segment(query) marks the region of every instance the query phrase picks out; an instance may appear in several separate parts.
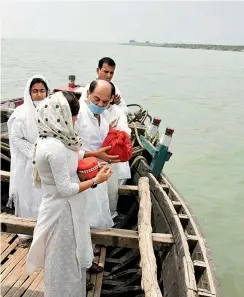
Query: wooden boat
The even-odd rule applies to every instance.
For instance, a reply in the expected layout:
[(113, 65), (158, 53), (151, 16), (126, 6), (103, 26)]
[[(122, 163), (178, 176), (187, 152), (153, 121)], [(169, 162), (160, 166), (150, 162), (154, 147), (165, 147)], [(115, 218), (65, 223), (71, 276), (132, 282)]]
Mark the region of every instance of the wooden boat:
[[(128, 107), (133, 108), (138, 107), (138, 111), (129, 113), (128, 118), (132, 130), (133, 156), (130, 162), (132, 177), (125, 185), (119, 187), (118, 216), (115, 220), (115, 226), (111, 229), (91, 229), (92, 241), (100, 246), (100, 255), (95, 257), (95, 261), (105, 268), (103, 273), (89, 275), (94, 287), (86, 296), (123, 296), (152, 297), (156, 296), (179, 297), (221, 297), (220, 290), (210, 252), (206, 245), (206, 241), (194, 215), (188, 205), (165, 174), (154, 174), (152, 166), (154, 157), (151, 150), (156, 149), (152, 145), (148, 147), (145, 143), (146, 122), (152, 120), (147, 111), (137, 105)], [(25, 260), (28, 249), (18, 247), (17, 233), (32, 234), (36, 221), (13, 216), (5, 206), (8, 193), (10, 154), (8, 147), (8, 135), (4, 129), (1, 133), (1, 156), (2, 160), (1, 175), (2, 204), (1, 223), (2, 230), (1, 237), (2, 246), (1, 251), (1, 286), (2, 296), (43, 296), (44, 287), (43, 282), (43, 271), (38, 271), (29, 277), (25, 274)], [(11, 110), (5, 107), (1, 112), (5, 114), (5, 122)], [(18, 100), (14, 100), (10, 103), (18, 104)]]

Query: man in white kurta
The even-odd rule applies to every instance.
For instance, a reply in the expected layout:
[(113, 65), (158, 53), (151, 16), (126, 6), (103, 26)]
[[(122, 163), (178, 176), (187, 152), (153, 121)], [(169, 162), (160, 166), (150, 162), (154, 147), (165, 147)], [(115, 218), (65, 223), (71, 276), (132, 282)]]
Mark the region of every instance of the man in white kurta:
[[(111, 85), (107, 81), (101, 80), (97, 80), (92, 82), (90, 86), (88, 99), (85, 101), (80, 101), (80, 110), (75, 128), (78, 134), (81, 138), (82, 146), (82, 150), (80, 150), (80, 158), (84, 157), (93, 156), (97, 157), (101, 160), (113, 162), (111, 160), (107, 160), (107, 154), (100, 155), (99, 151), (103, 142), (107, 135), (109, 130), (109, 125), (104, 114), (105, 109), (111, 99)], [(106, 181), (93, 189), (89, 189), (86, 191), (87, 197), (87, 210), (90, 226), (95, 227), (108, 228), (113, 226), (113, 222), (109, 206), (108, 188)]]
[[(98, 63), (97, 72), (97, 79), (100, 79), (105, 80), (109, 82), (111, 81), (114, 75), (116, 65), (113, 59), (112, 59), (108, 57), (103, 57), (105, 58), (100, 59)], [(116, 85), (115, 88), (116, 92), (115, 97), (115, 104), (126, 114), (128, 113), (128, 109), (119, 89)], [(87, 84), (84, 89), (81, 96), (80, 101), (85, 100), (87, 100), (88, 96), (89, 84)]]

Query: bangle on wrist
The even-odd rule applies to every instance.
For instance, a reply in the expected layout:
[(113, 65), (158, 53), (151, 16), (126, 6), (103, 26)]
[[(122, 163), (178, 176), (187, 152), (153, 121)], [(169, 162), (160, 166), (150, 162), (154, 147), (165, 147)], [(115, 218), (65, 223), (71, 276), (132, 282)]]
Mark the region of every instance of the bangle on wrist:
[(96, 188), (98, 183), (96, 179), (97, 178), (92, 178), (91, 181), (92, 179), (92, 183), (91, 188)]

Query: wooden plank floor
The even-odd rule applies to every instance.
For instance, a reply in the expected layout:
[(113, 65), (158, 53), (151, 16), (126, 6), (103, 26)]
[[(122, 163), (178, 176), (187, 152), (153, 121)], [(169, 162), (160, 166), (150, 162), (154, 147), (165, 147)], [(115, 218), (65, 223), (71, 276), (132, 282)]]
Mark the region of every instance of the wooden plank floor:
[[(1, 232), (1, 265), (0, 269), (1, 277), (1, 297), (44, 297), (44, 293), (43, 270), (39, 270), (35, 272), (29, 277), (26, 273), (26, 257), (28, 252), (28, 248), (22, 248), (18, 247), (18, 238), (16, 234), (10, 234)], [(86, 273), (91, 280), (94, 285), (93, 289), (87, 293), (87, 297), (99, 297), (101, 293), (101, 289), (102, 283), (103, 273), (95, 274)], [(101, 248), (100, 255), (95, 258), (95, 261), (100, 265), (104, 267), (106, 252), (106, 248)]]

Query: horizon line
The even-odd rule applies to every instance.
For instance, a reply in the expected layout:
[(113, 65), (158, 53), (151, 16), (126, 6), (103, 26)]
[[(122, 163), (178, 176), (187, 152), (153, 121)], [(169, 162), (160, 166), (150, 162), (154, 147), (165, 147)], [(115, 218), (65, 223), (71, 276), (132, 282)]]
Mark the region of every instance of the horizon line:
[[(8, 40), (28, 40), (47, 41), (51, 41), (70, 42), (74, 42), (93, 43), (100, 43), (125, 44), (133, 44), (132, 42), (130, 43), (130, 39), (129, 41), (93, 41), (69, 39), (53, 38), (41, 38), (21, 37), (2, 37), (1, 35), (1, 41)], [(199, 43), (187, 42), (150, 42), (149, 40), (149, 44), (176, 44), (195, 45), (211, 45), (230, 46), (244, 46), (244, 44), (240, 44), (220, 43), (203, 43), (197, 42)], [(135, 43), (142, 44), (146, 43), (146, 41), (136, 41), (135, 39)]]

